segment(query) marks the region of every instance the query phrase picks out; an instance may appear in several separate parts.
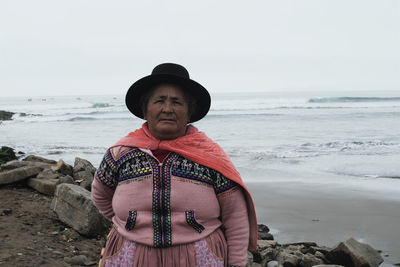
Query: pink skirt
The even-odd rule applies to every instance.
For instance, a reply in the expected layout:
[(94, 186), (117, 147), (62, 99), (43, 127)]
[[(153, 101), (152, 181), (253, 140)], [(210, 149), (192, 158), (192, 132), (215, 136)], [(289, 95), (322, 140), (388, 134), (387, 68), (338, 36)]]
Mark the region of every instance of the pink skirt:
[(178, 245), (166, 248), (156, 248), (144, 245), (127, 240), (123, 237), (113, 227), (108, 237), (105, 248), (102, 252), (102, 257), (99, 266), (104, 267), (144, 267), (148, 266), (171, 267), (227, 267), (227, 246), (225, 238), (221, 230), (218, 229), (205, 238), (192, 243)]

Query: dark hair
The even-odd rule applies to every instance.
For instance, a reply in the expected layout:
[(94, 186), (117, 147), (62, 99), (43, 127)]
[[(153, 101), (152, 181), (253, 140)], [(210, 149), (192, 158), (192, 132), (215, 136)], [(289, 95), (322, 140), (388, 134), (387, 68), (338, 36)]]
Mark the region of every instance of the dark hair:
[[(193, 95), (184, 90), (181, 86), (174, 84), (169, 83), (165, 83), (165, 85), (172, 85), (182, 91), (184, 98), (188, 105), (189, 119), (189, 121), (191, 117), (195, 112), (197, 108), (197, 102)], [(148, 103), (156, 88), (160, 86), (162, 84), (157, 84), (152, 87), (140, 96), (140, 101), (143, 114), (144, 115), (146, 114)]]

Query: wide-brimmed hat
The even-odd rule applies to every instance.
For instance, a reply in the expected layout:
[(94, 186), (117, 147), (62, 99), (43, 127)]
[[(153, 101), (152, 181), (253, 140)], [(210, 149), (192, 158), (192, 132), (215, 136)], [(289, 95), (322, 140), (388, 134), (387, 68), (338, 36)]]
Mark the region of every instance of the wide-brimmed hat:
[(126, 95), (125, 101), (128, 108), (135, 116), (144, 119), (144, 115), (142, 109), (142, 103), (140, 103), (141, 96), (149, 90), (158, 84), (167, 83), (178, 85), (186, 93), (190, 93), (196, 101), (196, 108), (192, 114), (189, 122), (194, 122), (203, 118), (209, 111), (211, 100), (209, 93), (202, 85), (191, 79), (190, 79), (188, 71), (182, 66), (174, 63), (164, 63), (155, 67), (150, 75), (142, 78), (135, 82), (129, 89)]

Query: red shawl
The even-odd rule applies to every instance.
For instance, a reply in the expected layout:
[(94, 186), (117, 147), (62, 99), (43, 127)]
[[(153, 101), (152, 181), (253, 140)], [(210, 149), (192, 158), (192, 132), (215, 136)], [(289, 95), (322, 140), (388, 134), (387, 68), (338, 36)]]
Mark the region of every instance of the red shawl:
[(130, 133), (118, 141), (113, 147), (118, 146), (138, 147), (139, 148), (154, 150), (159, 149), (173, 151), (189, 159), (190, 160), (218, 171), (226, 177), (240, 185), (244, 190), (247, 202), (250, 230), (249, 251), (256, 251), (257, 247), (257, 237), (258, 229), (254, 204), (250, 194), (248, 190), (245, 186), (238, 172), (228, 156), (222, 149), (221, 147), (209, 138), (202, 132), (198, 131), (196, 127), (190, 125), (187, 130), (186, 135), (172, 140), (164, 140), (160, 141), (153, 136), (148, 129), (147, 123), (144, 123), (140, 129)]

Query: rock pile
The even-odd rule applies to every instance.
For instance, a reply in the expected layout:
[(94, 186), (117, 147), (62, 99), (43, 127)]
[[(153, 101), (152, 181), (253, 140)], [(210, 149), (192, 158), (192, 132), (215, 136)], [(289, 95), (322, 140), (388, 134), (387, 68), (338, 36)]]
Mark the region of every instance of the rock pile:
[(54, 196), (52, 204), (52, 209), (57, 215), (60, 221), (71, 227), (82, 235), (89, 236), (94, 236), (105, 233), (110, 226), (110, 222), (105, 219), (98, 211), (91, 200), (90, 187), (93, 180), (95, 169), (89, 161), (76, 157), (74, 166), (70, 166), (62, 160), (57, 161), (51, 160), (36, 156), (31, 155), (21, 160), (13, 159), (0, 166), (0, 185), (8, 184), (17, 182), (26, 181), (26, 185), (45, 195)]
[[(341, 242), (333, 248), (319, 246), (314, 242), (308, 242), (281, 244), (272, 240), (258, 240), (257, 244), (258, 250), (254, 253), (248, 253), (248, 257), (246, 267), (306, 267), (317, 266), (321, 267), (325, 266), (364, 267), (376, 267), (384, 261), (379, 252), (368, 245), (361, 243), (350, 237), (347, 241)], [(270, 230), (264, 225), (259, 225), (259, 236), (265, 236), (263, 235)]]
[[(32, 155), (22, 160), (12, 159), (5, 163), (0, 165), (0, 185), (18, 182), (25, 180), (27, 185), (39, 192), (53, 197), (51, 208), (57, 215), (58, 219), (82, 235), (93, 236), (104, 234), (110, 228), (110, 223), (98, 212), (91, 199), (90, 188), (96, 170), (90, 162), (81, 158), (75, 158), (74, 166), (67, 165), (63, 160), (55, 161)], [(281, 244), (275, 241), (267, 226), (260, 224), (258, 228), (259, 236), (257, 252), (253, 253), (249, 252), (246, 267), (290, 267), (335, 266), (374, 267), (383, 262), (381, 255), (369, 245), (361, 243), (352, 238), (340, 243), (333, 248), (319, 246), (314, 242), (308, 242)]]

